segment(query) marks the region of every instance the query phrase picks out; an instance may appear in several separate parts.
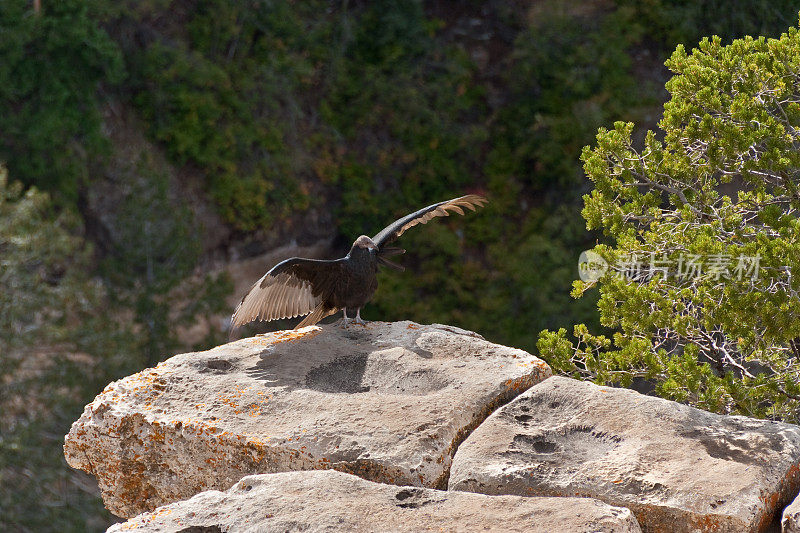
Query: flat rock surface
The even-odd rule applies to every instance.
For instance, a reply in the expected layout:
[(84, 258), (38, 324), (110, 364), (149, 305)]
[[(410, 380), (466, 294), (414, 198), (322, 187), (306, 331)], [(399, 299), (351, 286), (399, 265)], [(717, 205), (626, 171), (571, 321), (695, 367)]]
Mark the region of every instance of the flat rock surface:
[(587, 496), (632, 509), (644, 531), (673, 532), (704, 531), (727, 532), (766, 531), (775, 514), (799, 492), (800, 430), (797, 426), (742, 417), (716, 415), (666, 400), (642, 395), (630, 390), (605, 387), (555, 376), (536, 385), (494, 413), (460, 445), (453, 462), (448, 488), (490, 494)]
[(524, 351), (490, 343), (474, 333), (442, 325), (421, 326), (410, 322), (385, 323), (374, 322), (365, 327), (315, 326), (245, 339), (204, 352), (178, 355), (155, 367), (112, 383), (89, 405), (66, 437), (65, 454), (70, 465), (96, 475), (107, 509), (126, 518), (210, 489), (224, 490), (247, 474), (334, 468), (372, 480), (394, 484), (445, 488), (454, 451), (463, 438), (498, 406), (551, 374), (547, 364)]
[(188, 500), (171, 504), (111, 527), (109, 533), (128, 531), (166, 532), (240, 532), (331, 531), (352, 532), (356, 531), (407, 532), (430, 531), (464, 532), (483, 531), (560, 533), (593, 532), (639, 532), (640, 528), (631, 512), (626, 508), (614, 507), (594, 499), (505, 496), (486, 496), (472, 493), (445, 491), (414, 487), (401, 487), (370, 482), (348, 474), (329, 470), (265, 474), (245, 477), (226, 492), (212, 491), (203, 492)]

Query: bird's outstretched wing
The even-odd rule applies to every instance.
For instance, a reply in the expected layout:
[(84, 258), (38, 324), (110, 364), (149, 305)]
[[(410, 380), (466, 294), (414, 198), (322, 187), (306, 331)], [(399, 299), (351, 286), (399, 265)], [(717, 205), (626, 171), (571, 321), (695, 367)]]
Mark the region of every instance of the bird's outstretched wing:
[(449, 210), (463, 215), (465, 211), (461, 208), (467, 208), (474, 211), (477, 207), (481, 207), (488, 201), (484, 197), (477, 195), (467, 195), (461, 197), (434, 204), (424, 208), (397, 220), (385, 228), (373, 237), (372, 241), (377, 245), (379, 249), (392, 242), (404, 233), (408, 229), (418, 224), (425, 224), (434, 217), (449, 216)]
[(290, 258), (275, 266), (254, 284), (238, 305), (231, 318), (231, 337), (237, 328), (254, 320), (268, 321), (277, 319), (297, 317), (315, 311), (315, 317), (321, 315), (315, 322), (323, 318), (336, 310), (318, 309), (326, 295), (332, 291), (337, 279), (341, 277), (342, 260), (317, 260), (301, 258)]

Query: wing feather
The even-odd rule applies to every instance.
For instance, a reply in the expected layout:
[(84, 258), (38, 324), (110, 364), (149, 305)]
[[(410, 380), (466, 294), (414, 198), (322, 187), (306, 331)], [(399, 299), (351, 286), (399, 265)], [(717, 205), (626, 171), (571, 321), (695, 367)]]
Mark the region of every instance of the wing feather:
[(286, 302), (286, 294), (288, 289), (287, 285), (281, 285), (277, 287), (277, 293), (274, 302), (275, 310), (275, 314), (287, 318), (293, 318), (288, 316), (287, 317)]
[[(255, 320), (267, 321), (294, 317), (308, 314), (320, 306), (341, 274), (341, 259), (332, 261), (297, 258), (291, 258), (276, 265), (253, 285), (238, 305), (231, 318), (231, 335), (239, 327)], [(325, 317), (320, 309), (316, 316), (322, 315), (318, 320)]]
[(291, 311), (293, 316), (296, 316), (300, 314), (300, 298), (303, 294), (299, 291), (295, 291), (292, 295), (292, 306)]
[(428, 206), (413, 213), (399, 219), (385, 228), (371, 239), (379, 248), (392, 242), (399, 237), (408, 229), (419, 224), (424, 224), (435, 217), (449, 216), (449, 210), (461, 215), (465, 214), (464, 208), (474, 211), (479, 207), (483, 207), (487, 201), (484, 197), (477, 195), (468, 195), (449, 200)]
[(329, 308), (323, 303), (321, 303), (293, 329), (299, 329), (306, 326), (313, 325), (329, 315), (334, 313), (339, 310)]

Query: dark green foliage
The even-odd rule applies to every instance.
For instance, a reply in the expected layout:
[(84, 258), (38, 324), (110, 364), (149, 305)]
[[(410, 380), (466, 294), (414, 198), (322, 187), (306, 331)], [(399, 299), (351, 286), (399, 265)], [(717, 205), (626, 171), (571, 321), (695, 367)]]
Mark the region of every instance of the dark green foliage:
[(129, 50), (136, 91), (134, 100), (146, 119), (156, 139), (163, 142), (177, 163), (198, 165), (207, 176), (209, 193), (216, 201), (223, 217), (237, 229), (250, 230), (270, 227), (277, 219), (306, 206), (302, 183), (306, 169), (297, 168), (297, 160), (302, 159), (307, 142), (299, 126), (306, 112), (304, 93), (313, 89), (316, 62), (323, 59), (319, 41), (325, 38), (324, 31), (309, 26), (300, 16), (307, 11), (294, 12), (283, 2), (249, 5), (209, 0), (199, 3), (187, 22), (188, 38), (167, 32), (159, 36), (143, 50)]
[(19, 183), (8, 184), (5, 168), (0, 167), (0, 343), (0, 511), (0, 528), (4, 531), (85, 531), (102, 527), (106, 522), (100, 501), (85, 496), (85, 478), (68, 470), (63, 458), (63, 436), (89, 396), (101, 388), (109, 379), (136, 368), (125, 361), (123, 347), (132, 339), (124, 329), (106, 319), (107, 304), (102, 286), (89, 278), (90, 250), (79, 236), (80, 222), (68, 212), (55, 210), (47, 195), (34, 189), (24, 190)]
[(16, 178), (54, 192), (59, 200), (64, 197), (69, 201), (75, 201), (78, 188), (90, 178), (89, 167), (95, 157), (107, 144), (100, 130), (100, 109), (103, 103), (98, 92), (102, 83), (107, 87), (122, 81), (124, 74), (122, 57), (116, 45), (98, 24), (102, 11), (100, 1), (67, 0), (45, 4), (46, 16), (31, 16), (29, 0), (9, 0), (0, 2), (0, 115), (0, 160), (5, 160)]
[(617, 0), (618, 5), (629, 11), (629, 20), (631, 24), (647, 31), (649, 40), (665, 50), (671, 50), (680, 43), (691, 46), (700, 41), (702, 37), (715, 35), (727, 42), (748, 35), (755, 36), (759, 35), (776, 37), (797, 20), (798, 3), (788, 0)]
[[(292, 182), (281, 178), (290, 172), (288, 160), (283, 153), (282, 131), (267, 124), (261, 124), (242, 98), (241, 90), (224, 69), (198, 53), (181, 47), (167, 47), (155, 41), (144, 54), (141, 76), (146, 87), (135, 99), (157, 139), (165, 143), (174, 160), (181, 164), (192, 163), (208, 171), (209, 191), (218, 203), (222, 214), (239, 228), (251, 230), (261, 226), (268, 226), (273, 222), (274, 212), (268, 208), (281, 203), (279, 199), (285, 188), (293, 189)], [(253, 154), (270, 156), (257, 158)]]
[(358, 31), (346, 49), (346, 57), (352, 58), (339, 73), (329, 95), (322, 103), (323, 116), (339, 137), (332, 137), (331, 152), (345, 154), (325, 178), (336, 184), (342, 195), (339, 217), (340, 231), (347, 236), (376, 232), (395, 215), (405, 214), (409, 208), (460, 195), (466, 186), (474, 181), (472, 174), (480, 163), (480, 153), (469, 149), (480, 145), (486, 135), (485, 127), (474, 119), (484, 113), (479, 89), (473, 87), (473, 68), (461, 50), (433, 37), (433, 26), (416, 3), (377, 2), (371, 5), (359, 20)]
[(112, 294), (117, 303), (134, 311), (134, 320), (141, 326), (137, 346), (132, 347), (133, 353), (142, 353), (141, 367), (151, 366), (178, 347), (174, 325), (169, 313), (173, 306), (170, 290), (190, 274), (197, 258), (199, 247), (190, 212), (185, 208), (181, 208), (167, 197), (167, 178), (148, 169), (146, 162), (141, 161), (136, 174), (128, 174), (126, 182), (118, 184), (127, 189), (118, 210), (114, 214), (112, 231), (113, 242), (107, 244), (114, 247), (102, 265), (103, 274), (113, 288)]
[[(104, 508), (101, 500), (93, 494), (95, 481), (87, 475), (73, 471), (66, 463), (63, 456), (64, 435), (81, 406), (73, 400), (66, 401), (58, 396), (54, 396), (52, 402), (60, 408), (9, 430), (4, 429), (0, 442), (0, 508), (0, 529), (13, 532), (20, 531), (40, 532), (52, 531), (82, 533), (88, 531), (104, 531), (114, 520)], [(39, 381), (59, 382), (62, 372), (48, 372), (37, 375)], [(74, 368), (68, 371), (81, 375)], [(55, 363), (61, 365), (63, 360)]]
[[(101, 265), (101, 272), (110, 285), (112, 300), (121, 307), (132, 310), (139, 334), (135, 345), (131, 347), (132, 353), (141, 354), (140, 367), (151, 366), (174, 353), (181, 347), (177, 337), (177, 326), (189, 326), (199, 320), (207, 320), (210, 314), (227, 312), (224, 295), (232, 289), (226, 276), (206, 276), (200, 280), (191, 277), (200, 252), (199, 231), (190, 210), (169, 194), (167, 177), (152, 168), (152, 164), (145, 159), (138, 162), (134, 169), (123, 169), (118, 187), (124, 191), (119, 208), (114, 212), (111, 224), (111, 242), (107, 243), (112, 249)], [(216, 327), (210, 327), (207, 347), (224, 338)]]
[(575, 162), (581, 148), (593, 135), (597, 127), (612, 117), (630, 116), (640, 106), (653, 104), (653, 92), (635, 81), (630, 72), (631, 62), (626, 50), (638, 40), (638, 34), (630, 29), (621, 13), (598, 18), (570, 16), (553, 7), (553, 12), (546, 15), (517, 37), (512, 55), (513, 63), (507, 74), (511, 102), (501, 110), (497, 122), (495, 147), (489, 158), (492, 166), (508, 162), (517, 166), (500, 170), (504, 182), (511, 175), (524, 186), (540, 190), (550, 190), (555, 185), (567, 190), (583, 184), (583, 176)]

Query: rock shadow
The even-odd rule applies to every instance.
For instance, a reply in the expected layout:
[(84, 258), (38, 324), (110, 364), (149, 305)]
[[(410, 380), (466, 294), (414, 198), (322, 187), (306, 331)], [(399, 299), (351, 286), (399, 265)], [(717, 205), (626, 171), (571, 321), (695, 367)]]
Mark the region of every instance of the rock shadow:
[(305, 375), (305, 383), (307, 388), (321, 392), (334, 393), (361, 393), (370, 391), (370, 386), (362, 385), (367, 362), (367, 353), (349, 356), (342, 356), (335, 359), (326, 364), (313, 368)]
[[(268, 346), (258, 354), (258, 363), (243, 371), (249, 376), (264, 383), (265, 387), (284, 387), (290, 390), (303, 389), (332, 394), (359, 394), (371, 392), (399, 395), (421, 396), (441, 390), (448, 385), (448, 378), (428, 363), (420, 364), (424, 360), (430, 361), (433, 357), (432, 353), (415, 345), (401, 347), (385, 343), (371, 331), (362, 327), (342, 329), (327, 327), (320, 334), (287, 342), (279, 342)], [(225, 361), (208, 361), (206, 372), (224, 373)]]
[(363, 384), (368, 357), (367, 352), (344, 354), (336, 354), (333, 349), (332, 359), (322, 361), (317, 357), (305, 357), (303, 351), (295, 350), (288, 352), (271, 348), (260, 352), (258, 364), (245, 370), (246, 374), (252, 378), (264, 382), (265, 387), (284, 387), (290, 390), (307, 389), (325, 393), (361, 393), (370, 391), (369, 385)]
[(750, 465), (762, 464), (768, 458), (768, 451), (783, 453), (788, 439), (778, 431), (770, 431), (771, 427), (766, 427), (757, 432), (748, 431), (744, 428), (735, 427), (711, 427), (704, 425), (696, 425), (695, 427), (682, 432), (681, 437), (692, 439), (701, 444), (710, 457)]

